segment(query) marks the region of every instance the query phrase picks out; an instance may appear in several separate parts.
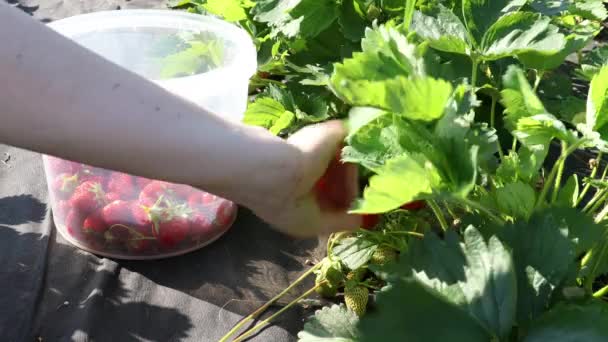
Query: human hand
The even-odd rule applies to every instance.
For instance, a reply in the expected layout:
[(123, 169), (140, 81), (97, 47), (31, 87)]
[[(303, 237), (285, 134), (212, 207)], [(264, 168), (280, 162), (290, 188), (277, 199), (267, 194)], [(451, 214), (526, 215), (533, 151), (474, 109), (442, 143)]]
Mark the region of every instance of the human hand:
[(343, 140), (346, 135), (346, 129), (342, 121), (331, 121), (315, 125), (308, 126), (297, 132), (288, 139), (287, 143), (293, 146), (298, 151), (293, 156), (296, 160), (296, 168), (294, 177), (285, 177), (292, 180), (291, 184), (278, 184), (269, 190), (265, 195), (265, 200), (257, 205), (250, 206), (254, 213), (277, 229), (293, 236), (300, 237), (309, 237), (326, 234), (337, 231), (353, 230), (361, 226), (362, 220), (360, 216), (347, 213), (347, 209), (358, 193), (358, 177), (357, 166), (350, 164), (341, 164), (337, 158)]

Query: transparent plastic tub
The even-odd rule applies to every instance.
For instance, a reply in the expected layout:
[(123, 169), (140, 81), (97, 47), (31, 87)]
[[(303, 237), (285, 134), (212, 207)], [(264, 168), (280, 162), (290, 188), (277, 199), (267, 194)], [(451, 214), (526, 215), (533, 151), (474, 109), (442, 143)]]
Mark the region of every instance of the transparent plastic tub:
[[(183, 254), (200, 248), (216, 240), (228, 230), (235, 220), (237, 207), (230, 201), (185, 185), (152, 180), (90, 166), (45, 155), (43, 159), (55, 224), (60, 234), (75, 246), (99, 255), (121, 259), (157, 259)], [(235, 26), (212, 17), (165, 10), (125, 10), (81, 15), (50, 23), (51, 28), (107, 59), (154, 82), (176, 94), (232, 120), (240, 121), (246, 108), (248, 83), (256, 68), (256, 52), (248, 34)]]

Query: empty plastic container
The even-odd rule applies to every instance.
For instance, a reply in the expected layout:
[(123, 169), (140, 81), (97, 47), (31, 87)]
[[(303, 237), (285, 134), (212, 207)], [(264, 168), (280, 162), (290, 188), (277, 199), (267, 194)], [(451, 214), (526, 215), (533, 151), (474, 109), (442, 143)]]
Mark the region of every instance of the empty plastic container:
[[(43, 159), (55, 224), (62, 236), (76, 246), (102, 256), (123, 259), (154, 259), (178, 255), (201, 248), (222, 236), (235, 221), (237, 205), (227, 200), (188, 186), (151, 180), (64, 160), (45, 155)], [(248, 34), (235, 26), (212, 17), (167, 10), (125, 10), (81, 15), (50, 23), (50, 27), (81, 45), (117, 64), (155, 82), (166, 89), (203, 107), (240, 122), (246, 108), (249, 77), (256, 71), (256, 51)]]

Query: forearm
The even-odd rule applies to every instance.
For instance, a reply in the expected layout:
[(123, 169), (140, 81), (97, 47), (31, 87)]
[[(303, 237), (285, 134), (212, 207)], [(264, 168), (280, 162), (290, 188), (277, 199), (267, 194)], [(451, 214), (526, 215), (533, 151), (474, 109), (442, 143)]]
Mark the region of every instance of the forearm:
[[(298, 151), (281, 140), (256, 129), (229, 122), (171, 94), (154, 84), (123, 70), (91, 53), (0, 2), (0, 79), (4, 85), (0, 95), (0, 111), (2, 118), (0, 125), (0, 142), (93, 165), (148, 177), (195, 185), (221, 195), (235, 197), (239, 187), (254, 183), (262, 187), (274, 177), (289, 177), (295, 167), (288, 156)], [(248, 199), (232, 198), (243, 203)]]

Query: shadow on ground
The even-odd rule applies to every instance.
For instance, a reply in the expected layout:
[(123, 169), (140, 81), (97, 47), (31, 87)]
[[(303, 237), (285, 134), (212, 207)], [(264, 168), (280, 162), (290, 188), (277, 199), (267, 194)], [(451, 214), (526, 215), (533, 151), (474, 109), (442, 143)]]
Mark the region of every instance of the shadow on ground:
[[(190, 319), (176, 310), (133, 300), (138, 295), (127, 288), (119, 276), (120, 266), (106, 259), (99, 259), (88, 254), (76, 252), (71, 246), (60, 244), (49, 244), (55, 237), (42, 234), (20, 231), (14, 226), (26, 223), (43, 225), (48, 223), (49, 217), (46, 213), (46, 205), (29, 195), (0, 198), (0, 285), (9, 289), (0, 296), (0, 333), (5, 341), (32, 341), (39, 337), (46, 341), (61, 341), (77, 339), (82, 335), (94, 340), (96, 335), (122, 341), (177, 341), (183, 339), (192, 327)], [(106, 317), (113, 317), (109, 322)], [(130, 297), (131, 301), (124, 301)]]

